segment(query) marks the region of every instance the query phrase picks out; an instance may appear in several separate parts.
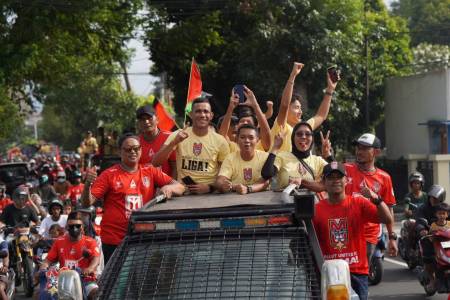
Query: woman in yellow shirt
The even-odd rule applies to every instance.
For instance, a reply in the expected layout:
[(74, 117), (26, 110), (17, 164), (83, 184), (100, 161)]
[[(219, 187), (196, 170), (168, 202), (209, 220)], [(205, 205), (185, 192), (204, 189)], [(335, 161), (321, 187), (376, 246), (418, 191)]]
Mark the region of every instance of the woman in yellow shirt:
[(290, 184), (293, 183), (316, 192), (324, 191), (324, 187), (321, 181), (323, 167), (328, 163), (322, 157), (311, 154), (311, 150), (313, 146), (313, 131), (310, 124), (302, 121), (296, 124), (293, 129), (291, 137), (292, 148), (292, 152), (283, 151), (279, 151), (283, 142), (283, 138), (281, 134), (277, 135), (268, 157), (262, 169), (262, 177), (267, 180), (277, 175), (278, 188), (283, 189)]

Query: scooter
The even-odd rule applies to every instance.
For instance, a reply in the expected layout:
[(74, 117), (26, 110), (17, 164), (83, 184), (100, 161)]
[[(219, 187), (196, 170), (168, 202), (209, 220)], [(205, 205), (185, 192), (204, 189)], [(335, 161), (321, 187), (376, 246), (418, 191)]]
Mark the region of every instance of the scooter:
[[(402, 221), (401, 226), (400, 234), (398, 240), (398, 247), (399, 253), (401, 257), (407, 264), (409, 269), (413, 270), (418, 266), (422, 266), (422, 261), (419, 247), (415, 229), (416, 224), (416, 220), (412, 218), (408, 218)], [(413, 210), (417, 209), (417, 205), (413, 203), (409, 203)]]
[(424, 270), (421, 271), (419, 275), (419, 280), (424, 289), (427, 296), (433, 296), (436, 292), (441, 293), (450, 293), (450, 230), (443, 231), (439, 230), (429, 235), (424, 236), (421, 239), (431, 238), (433, 246), (435, 253), (435, 259), (434, 263), (435, 271), (436, 283), (434, 287), (429, 286), (430, 279), (428, 273)]
[(383, 263), (384, 257), (384, 253), (386, 249), (386, 234), (383, 232), (379, 238), (369, 264), (369, 268), (368, 281), (370, 285), (376, 285), (380, 283), (384, 272)]

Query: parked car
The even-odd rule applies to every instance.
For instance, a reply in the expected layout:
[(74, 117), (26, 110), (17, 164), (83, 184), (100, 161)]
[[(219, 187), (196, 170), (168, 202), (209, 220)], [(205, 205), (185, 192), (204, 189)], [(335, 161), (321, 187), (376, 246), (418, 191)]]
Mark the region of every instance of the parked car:
[[(132, 213), (127, 236), (112, 256), (104, 271), (100, 281), (99, 299), (142, 299), (165, 298), (176, 299), (248, 298), (297, 299), (321, 299), (321, 270), (323, 259), (311, 220), (314, 213), (314, 195), (308, 192), (295, 190), (290, 203), (285, 203), (282, 193), (270, 191), (239, 196), (235, 194), (228, 194), (185, 196), (172, 199), (164, 203), (154, 205), (155, 201), (150, 202), (140, 210)], [(344, 274), (349, 272), (347, 268), (335, 274)], [(333, 288), (324, 294), (333, 294)], [(349, 280), (346, 287), (350, 293)]]
[(28, 168), (27, 163), (23, 162), (16, 162), (12, 163), (0, 163), (0, 181), (6, 184), (6, 193), (11, 195), (15, 188), (20, 185), (32, 181), (30, 177)]

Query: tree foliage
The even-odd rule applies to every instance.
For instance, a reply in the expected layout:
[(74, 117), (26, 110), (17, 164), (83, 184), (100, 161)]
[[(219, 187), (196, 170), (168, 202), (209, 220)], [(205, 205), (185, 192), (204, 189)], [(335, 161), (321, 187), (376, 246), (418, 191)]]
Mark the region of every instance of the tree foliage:
[(333, 128), (334, 139), (345, 147), (353, 136), (365, 130), (362, 108), (364, 103), (366, 58), (364, 48), (366, 36), (369, 43), (368, 65), (370, 80), (371, 126), (375, 126), (382, 118), (384, 81), (385, 77), (399, 75), (407, 71), (402, 66), (408, 65), (411, 59), (405, 22), (398, 17), (390, 17), (382, 1), (367, 1), (366, 13), (361, 1), (353, 0), (340, 1), (336, 0), (280, 0), (276, 1), (262, 0), (250, 0), (244, 1), (233, 0), (225, 1), (147, 1), (150, 8), (146, 23), (146, 43), (154, 63), (153, 74), (167, 72), (169, 83), (175, 94), (177, 111), (182, 112), (185, 103), (191, 56), (195, 57), (201, 68), (204, 90), (214, 94), (213, 110), (219, 115), (224, 113), (232, 86), (237, 83), (244, 83), (254, 90), (263, 107), (262, 100), (273, 99), (277, 103), (293, 62), (300, 61), (306, 65), (300, 76), (297, 88), (306, 94), (309, 106), (314, 109), (320, 104), (326, 84), (326, 67), (334, 62), (342, 69), (343, 79), (339, 84), (337, 96), (333, 103), (328, 126)]
[(449, 68), (450, 66), (450, 47), (443, 45), (437, 45), (422, 43), (413, 49), (415, 72), (419, 73), (423, 73), (438, 69)]
[[(79, 0), (75, 1), (45, 0), (2, 0), (0, 6), (0, 73), (4, 79), (1, 84), (7, 93), (3, 99), (17, 105), (24, 102), (31, 103), (31, 98), (44, 102), (48, 101), (63, 120), (77, 116), (81, 118), (74, 118), (75, 125), (84, 124), (74, 128), (81, 130), (103, 119), (114, 119), (120, 122), (123, 114), (105, 116), (106, 113), (118, 113), (118, 111), (104, 106), (99, 110), (95, 103), (106, 103), (107, 96), (110, 106), (124, 108), (124, 104), (132, 98), (121, 90), (118, 81), (119, 70), (116, 65), (127, 62), (129, 54), (125, 47), (126, 41), (132, 38), (134, 30), (139, 21), (138, 12), (142, 5), (142, 0)], [(94, 86), (99, 87), (99, 81), (104, 84), (99, 91), (93, 91)], [(87, 82), (93, 82), (90, 87)]]
[(410, 30), (412, 45), (416, 46), (421, 43), (437, 44), (446, 45), (450, 45), (450, 0), (399, 0), (392, 3), (393, 13), (404, 18), (408, 21), (408, 26)]

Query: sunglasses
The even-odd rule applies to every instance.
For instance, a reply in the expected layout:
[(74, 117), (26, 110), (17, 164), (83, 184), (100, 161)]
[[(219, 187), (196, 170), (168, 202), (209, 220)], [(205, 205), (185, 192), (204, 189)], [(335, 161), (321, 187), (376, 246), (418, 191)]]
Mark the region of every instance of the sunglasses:
[(303, 136), (307, 137), (311, 137), (313, 135), (312, 132), (306, 131), (297, 131), (295, 134), (296, 137), (303, 137)]
[(122, 150), (128, 153), (134, 152), (136, 153), (140, 151), (141, 150), (141, 146), (133, 146), (135, 147), (122, 148)]
[(77, 229), (81, 228), (82, 224), (71, 224), (67, 226), (70, 228), (79, 228)]

